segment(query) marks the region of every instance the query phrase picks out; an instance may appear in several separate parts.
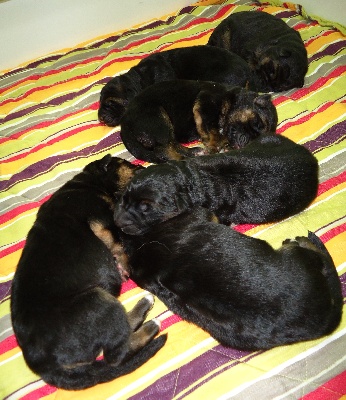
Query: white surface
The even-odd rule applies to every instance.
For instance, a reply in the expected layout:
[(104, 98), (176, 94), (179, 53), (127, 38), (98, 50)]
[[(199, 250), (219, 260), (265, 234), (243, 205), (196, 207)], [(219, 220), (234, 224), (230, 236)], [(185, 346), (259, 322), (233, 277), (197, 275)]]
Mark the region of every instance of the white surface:
[(65, 48), (69, 48), (102, 35), (107, 34), (139, 24), (175, 11), (194, 2), (193, 0), (110, 0), (6, 0), (0, 2), (0, 70), (12, 68), (31, 60)]
[[(195, 0), (57, 0), (0, 0), (0, 71), (16, 67), (20, 64), (62, 49), (73, 47), (83, 42), (139, 24), (175, 11), (189, 4), (193, 4)], [(308, 13), (346, 25), (346, 0), (330, 0), (326, 1), (306, 0), (297, 1), (297, 3), (303, 4)]]

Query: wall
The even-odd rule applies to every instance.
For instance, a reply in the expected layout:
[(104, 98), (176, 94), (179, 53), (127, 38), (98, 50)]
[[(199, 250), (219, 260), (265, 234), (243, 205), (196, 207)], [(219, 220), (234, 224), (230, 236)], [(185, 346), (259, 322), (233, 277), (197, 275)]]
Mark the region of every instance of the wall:
[[(65, 48), (69, 48), (102, 35), (111, 33), (164, 15), (195, 2), (193, 0), (60, 0), (0, 0), (0, 70), (9, 69), (31, 60)], [(346, 26), (345, 0), (330, 0), (326, 1), (306, 0), (296, 1), (303, 5), (310, 14), (318, 15), (326, 19), (337, 21)]]
[(65, 48), (69, 48), (102, 35), (114, 32), (168, 14), (194, 2), (194, 0), (63, 0), (6, 0), (0, 2), (0, 70), (12, 68), (31, 60)]

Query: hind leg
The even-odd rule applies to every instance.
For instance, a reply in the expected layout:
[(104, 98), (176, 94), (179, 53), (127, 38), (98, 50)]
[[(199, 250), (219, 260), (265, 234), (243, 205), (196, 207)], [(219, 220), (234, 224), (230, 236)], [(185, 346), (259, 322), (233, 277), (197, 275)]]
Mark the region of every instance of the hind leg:
[(159, 321), (154, 319), (145, 323), (137, 330), (131, 334), (129, 342), (129, 354), (133, 354), (137, 352), (146, 345), (159, 333), (161, 325)]

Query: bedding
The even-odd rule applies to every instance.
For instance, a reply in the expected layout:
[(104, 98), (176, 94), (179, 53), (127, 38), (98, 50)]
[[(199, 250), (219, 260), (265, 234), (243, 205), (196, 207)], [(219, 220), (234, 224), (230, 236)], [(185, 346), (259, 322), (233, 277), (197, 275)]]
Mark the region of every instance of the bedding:
[[(325, 338), (281, 347), (267, 351), (245, 352), (221, 346), (204, 331), (172, 314), (157, 298), (148, 318), (158, 317), (162, 322), (162, 331), (168, 333), (168, 340), (164, 348), (144, 365), (131, 374), (80, 392), (69, 392), (47, 385), (26, 366), (12, 331), (10, 313), (11, 282), (28, 232), (34, 221), (38, 208), (53, 192), (90, 162), (109, 154), (147, 165), (129, 154), (120, 140), (119, 127), (110, 128), (100, 123), (97, 118), (100, 91), (109, 78), (125, 72), (150, 53), (178, 47), (206, 44), (213, 29), (231, 12), (259, 10), (276, 15), (300, 32), (308, 52), (309, 68), (302, 88), (276, 93), (272, 96), (279, 118), (277, 134), (284, 135), (308, 148), (319, 160), (319, 189), (317, 198), (308, 208), (299, 214), (274, 224), (258, 225), (239, 225), (234, 229), (267, 241), (277, 248), (286, 237), (305, 235), (309, 229), (320, 237), (333, 257), (346, 297), (346, 148), (345, 144), (346, 122), (346, 39), (340, 30), (329, 24), (310, 19), (300, 5), (237, 0), (217, 1), (207, 0), (179, 10), (175, 13), (76, 47), (51, 54), (9, 71), (0, 74), (0, 259), (0, 398), (5, 399), (151, 399), (159, 400), (182, 399), (342, 399), (346, 393), (346, 312), (337, 330)], [(132, 308), (144, 292), (131, 281), (124, 283), (120, 299), (127, 309)]]

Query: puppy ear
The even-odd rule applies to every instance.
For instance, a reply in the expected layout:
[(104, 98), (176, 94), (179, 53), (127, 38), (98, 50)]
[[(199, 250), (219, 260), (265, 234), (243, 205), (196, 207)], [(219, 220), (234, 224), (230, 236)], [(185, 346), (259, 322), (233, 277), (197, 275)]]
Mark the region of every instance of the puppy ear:
[(290, 57), (292, 53), (291, 52), (291, 51), (287, 49), (281, 48), (279, 51), (279, 56), (283, 58), (287, 58)]
[(269, 94), (264, 94), (257, 96), (254, 100), (254, 104), (259, 106), (260, 107), (267, 107), (269, 102), (271, 102), (271, 95)]
[(99, 167), (106, 172), (107, 172), (108, 166), (112, 159), (112, 156), (109, 154), (107, 154), (107, 155), (103, 157), (100, 161)]

